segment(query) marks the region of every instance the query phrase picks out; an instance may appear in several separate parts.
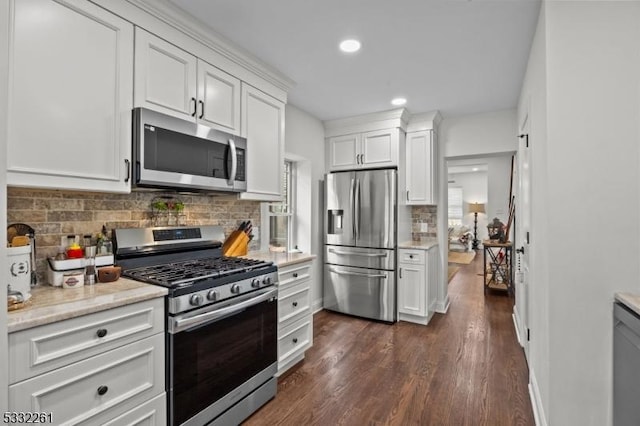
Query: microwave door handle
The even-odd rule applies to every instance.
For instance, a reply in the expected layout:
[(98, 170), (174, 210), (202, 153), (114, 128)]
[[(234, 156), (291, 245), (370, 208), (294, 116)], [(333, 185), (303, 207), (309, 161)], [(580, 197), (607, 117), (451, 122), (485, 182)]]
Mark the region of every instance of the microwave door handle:
[(234, 139), (229, 139), (228, 141), (231, 153), (231, 158), (232, 162), (230, 176), (229, 174), (228, 184), (232, 186), (234, 185), (234, 182), (236, 178), (237, 170), (237, 154), (235, 144), (233, 140)]

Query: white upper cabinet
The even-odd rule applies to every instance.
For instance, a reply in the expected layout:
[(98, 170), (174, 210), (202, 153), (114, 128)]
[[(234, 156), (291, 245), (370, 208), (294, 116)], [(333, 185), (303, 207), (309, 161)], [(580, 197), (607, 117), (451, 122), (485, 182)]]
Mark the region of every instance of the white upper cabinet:
[(407, 133), (406, 138), (406, 198), (407, 204), (420, 205), (428, 205), (437, 203), (436, 192), (436, 180), (437, 175), (435, 166), (437, 159), (432, 129), (423, 131), (411, 132)]
[(133, 25), (91, 2), (76, 0), (55, 1), (49, 0), (16, 0), (12, 4), (9, 26), (11, 36), (8, 109), (7, 184), (17, 186), (119, 192), (130, 192), (131, 115), (133, 86)]
[(329, 149), (329, 167), (330, 171), (344, 170), (364, 168), (391, 167), (398, 165), (398, 151), (399, 147), (400, 129), (396, 129), (380, 130), (347, 135), (336, 136), (328, 139)]
[(242, 83), (242, 136), (247, 138), (247, 192), (239, 194), (239, 198), (269, 201), (281, 201), (282, 175), (284, 156), (284, 103), (247, 84)]
[(236, 134), (240, 133), (240, 80), (164, 40), (136, 26), (135, 33), (136, 54), (135, 59), (135, 83), (134, 102), (136, 107), (144, 107), (194, 122), (198, 122), (210, 127)]

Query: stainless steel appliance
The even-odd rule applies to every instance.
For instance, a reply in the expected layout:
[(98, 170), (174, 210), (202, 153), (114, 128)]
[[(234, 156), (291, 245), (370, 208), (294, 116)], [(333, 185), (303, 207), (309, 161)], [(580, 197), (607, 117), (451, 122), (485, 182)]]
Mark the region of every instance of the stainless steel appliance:
[(114, 242), (117, 264), (122, 267), (123, 276), (168, 288), (166, 329), (167, 343), (166, 359), (168, 404), (168, 425), (238, 424), (276, 394), (277, 346), (277, 267), (271, 262), (222, 256), (221, 247), (224, 236), (222, 228), (217, 226), (137, 229), (114, 229)]
[(621, 303), (615, 302), (613, 308), (614, 324), (613, 335), (613, 426), (619, 426), (636, 425), (640, 424), (640, 406), (638, 402), (638, 394), (640, 390), (640, 315)]
[(142, 188), (163, 188), (193, 191), (224, 191), (239, 192), (246, 191), (246, 139), (185, 120), (142, 108), (135, 108), (133, 112), (133, 185)]
[(324, 309), (390, 322), (396, 321), (396, 281), (395, 276), (397, 221), (397, 171), (393, 169), (372, 170), (328, 173), (325, 178), (325, 219)]

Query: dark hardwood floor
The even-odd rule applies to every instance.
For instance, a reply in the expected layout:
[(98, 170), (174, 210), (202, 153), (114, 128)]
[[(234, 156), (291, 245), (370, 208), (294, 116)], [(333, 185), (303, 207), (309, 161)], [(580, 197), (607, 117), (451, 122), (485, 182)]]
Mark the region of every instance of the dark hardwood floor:
[(517, 341), (512, 320), (513, 299), (500, 292), (484, 294), (482, 282), (482, 253), (478, 252), (472, 264), (462, 266), (449, 284), (450, 308), (446, 315), (436, 314), (427, 327), (403, 322), (390, 325), (323, 311), (314, 315), (314, 345), (306, 354), (306, 359), (279, 381), (277, 396), (246, 421), (246, 425), (482, 425), (535, 425), (527, 387), (527, 367), (523, 352)]

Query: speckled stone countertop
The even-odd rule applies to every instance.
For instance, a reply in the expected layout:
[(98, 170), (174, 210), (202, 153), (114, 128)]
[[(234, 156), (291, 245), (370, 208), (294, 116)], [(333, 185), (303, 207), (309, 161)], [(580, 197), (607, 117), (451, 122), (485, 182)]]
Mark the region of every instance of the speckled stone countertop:
[(316, 258), (316, 255), (307, 253), (296, 253), (274, 252), (249, 252), (246, 257), (253, 259), (259, 260), (272, 261), (279, 267), (283, 267), (291, 265), (308, 261)]
[(121, 278), (117, 281), (84, 286), (76, 289), (67, 289), (45, 285), (37, 286), (31, 289), (32, 296), (25, 308), (8, 312), (7, 319), (7, 327), (9, 333), (88, 314), (167, 295), (167, 289), (161, 287), (143, 283), (125, 278)]
[(633, 294), (629, 293), (622, 293), (618, 292), (620, 293), (615, 293), (615, 300), (621, 303), (627, 307), (632, 310), (637, 314), (640, 315), (640, 295)]
[(428, 250), (438, 245), (438, 241), (437, 238), (435, 238), (417, 241), (412, 240), (398, 244), (398, 248), (405, 249), (417, 249)]

